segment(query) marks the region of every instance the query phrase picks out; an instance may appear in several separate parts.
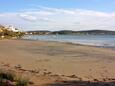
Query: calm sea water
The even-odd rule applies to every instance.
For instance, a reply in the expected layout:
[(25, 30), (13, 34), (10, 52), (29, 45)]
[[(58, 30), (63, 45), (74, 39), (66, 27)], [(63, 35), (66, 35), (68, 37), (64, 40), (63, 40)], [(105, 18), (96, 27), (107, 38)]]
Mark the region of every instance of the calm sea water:
[(67, 42), (76, 43), (88, 45), (98, 46), (109, 47), (115, 47), (115, 35), (27, 35), (22, 38), (24, 39), (36, 40), (47, 41), (52, 41)]

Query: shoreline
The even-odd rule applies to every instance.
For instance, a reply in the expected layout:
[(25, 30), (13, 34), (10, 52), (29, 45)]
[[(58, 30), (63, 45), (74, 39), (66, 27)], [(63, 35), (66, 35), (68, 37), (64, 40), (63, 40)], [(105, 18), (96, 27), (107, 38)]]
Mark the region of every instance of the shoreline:
[(78, 80), (78, 78), (83, 80), (84, 81), (88, 81), (88, 80), (92, 81), (96, 79), (100, 81), (104, 80), (102, 79), (106, 79), (108, 80), (110, 78), (114, 79), (115, 77), (115, 69), (113, 68), (115, 65), (114, 60), (115, 62), (115, 51), (111, 49), (94, 47), (85, 45), (86, 46), (82, 45), (77, 44), (77, 45), (69, 43), (51, 42), (42, 41), (20, 40), (6, 40), (6, 39), (0, 41), (0, 64), (5, 63), (3, 64), (9, 65), (14, 68), (15, 67), (21, 66), (21, 69), (26, 71), (27, 70), (32, 70), (35, 72), (39, 72), (40, 75), (46, 74), (47, 77), (47, 75), (60, 76), (67, 80)]
[[(16, 39), (19, 40), (32, 41), (36, 41), (40, 42), (38, 41), (45, 42), (52, 42), (63, 43), (73, 45), (75, 45), (78, 46), (76, 45), (83, 46), (93, 47), (102, 48), (115, 50), (115, 46), (101, 46), (91, 45), (79, 43), (69, 42), (57, 41), (49, 41), (39, 40), (27, 39)], [(15, 38), (14, 40), (16, 40)]]
[[(48, 35), (48, 38), (46, 34), (46, 36), (44, 35), (40, 35), (40, 38), (39, 35), (31, 35), (33, 36), (29, 35), (28, 36), (24, 36), (23, 39), (34, 40), (38, 41), (36, 40), (41, 41), (49, 41), (64, 42), (68, 42), (76, 44), (86, 45), (100, 47), (111, 48), (115, 48), (114, 42), (115, 40), (114, 39), (110, 39), (114, 37), (113, 35), (110, 35), (110, 37), (107, 35), (106, 34), (104, 38), (103, 35), (99, 35), (99, 38), (98, 35), (97, 36), (95, 35), (90, 36), (92, 37), (88, 36), (90, 37), (86, 36), (82, 36), (80, 35), (76, 36), (70, 35), (71, 36), (66, 35), (68, 36), (64, 35), (58, 35), (60, 36), (52, 35)], [(71, 37), (72, 36), (74, 37)]]

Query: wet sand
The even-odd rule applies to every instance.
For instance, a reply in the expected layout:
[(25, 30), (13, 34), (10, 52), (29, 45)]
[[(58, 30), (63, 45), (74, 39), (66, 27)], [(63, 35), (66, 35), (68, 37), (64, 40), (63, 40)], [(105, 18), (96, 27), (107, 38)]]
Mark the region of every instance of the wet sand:
[[(0, 62), (1, 66), (11, 69), (15, 69), (18, 71), (23, 71), (27, 76), (31, 77), (31, 80), (35, 83), (40, 85), (35, 85), (38, 86), (42, 86), (42, 84), (49, 83), (51, 83), (55, 81), (66, 80), (71, 80), (94, 81), (98, 80), (99, 81), (114, 79), (115, 79), (115, 68), (114, 70), (115, 62), (115, 50), (104, 48), (95, 47), (82, 45), (76, 44), (67, 43), (53, 42), (36, 41), (24, 40), (1, 40), (0, 43)], [(35, 73), (35, 76), (31, 74), (28, 75), (28, 71), (32, 73)], [(52, 85), (50, 86), (54, 86), (56, 85)]]

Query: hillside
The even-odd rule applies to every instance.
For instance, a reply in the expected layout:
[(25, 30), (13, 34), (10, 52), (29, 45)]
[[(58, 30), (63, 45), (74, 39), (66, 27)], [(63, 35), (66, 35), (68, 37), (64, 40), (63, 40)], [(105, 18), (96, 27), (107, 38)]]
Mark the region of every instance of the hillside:
[(3, 38), (19, 38), (24, 35), (24, 32), (23, 32), (16, 28), (12, 26), (6, 26), (0, 25), (0, 39)]
[(33, 35), (31, 34), (36, 35), (47, 35), (45, 34), (50, 35), (58, 35), (56, 34), (63, 35), (115, 35), (115, 31), (101, 30), (93, 30), (79, 31), (66, 30), (62, 30), (60, 31), (27, 31), (27, 34), (29, 34)]

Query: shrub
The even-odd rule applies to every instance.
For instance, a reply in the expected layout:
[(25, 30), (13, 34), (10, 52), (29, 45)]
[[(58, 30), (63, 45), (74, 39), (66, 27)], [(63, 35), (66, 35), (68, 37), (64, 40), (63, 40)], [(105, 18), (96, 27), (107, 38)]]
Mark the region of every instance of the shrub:
[(18, 79), (16, 85), (17, 86), (28, 86), (29, 81), (26, 79)]
[(28, 79), (20, 78), (17, 77), (14, 72), (6, 70), (0, 70), (0, 86), (28, 86), (29, 82), (29, 80)]
[(0, 78), (2, 79), (11, 80), (9, 81), (14, 81), (15, 79), (15, 74), (12, 72), (0, 71)]

